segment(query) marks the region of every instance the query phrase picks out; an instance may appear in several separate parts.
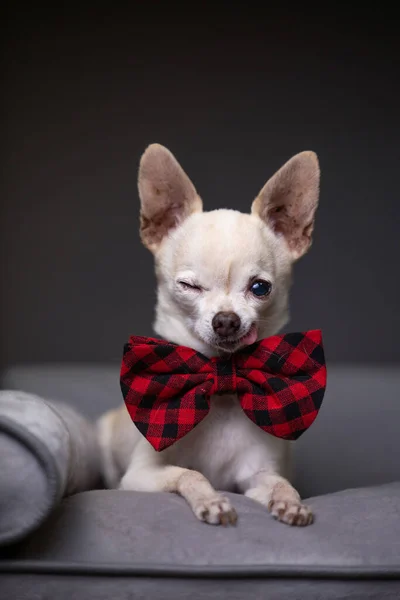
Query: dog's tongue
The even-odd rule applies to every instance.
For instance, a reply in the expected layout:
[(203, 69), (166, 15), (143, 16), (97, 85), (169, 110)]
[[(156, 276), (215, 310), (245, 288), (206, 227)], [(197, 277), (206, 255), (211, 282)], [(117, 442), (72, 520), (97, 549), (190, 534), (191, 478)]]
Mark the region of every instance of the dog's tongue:
[(257, 329), (255, 325), (254, 324), (246, 335), (242, 340), (242, 345), (247, 346), (251, 345), (256, 342), (257, 338)]

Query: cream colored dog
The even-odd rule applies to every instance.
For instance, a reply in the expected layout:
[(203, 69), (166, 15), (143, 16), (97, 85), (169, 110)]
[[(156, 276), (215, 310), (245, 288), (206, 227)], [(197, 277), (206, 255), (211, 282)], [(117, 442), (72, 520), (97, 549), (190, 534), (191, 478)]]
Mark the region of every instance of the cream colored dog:
[[(154, 329), (159, 336), (175, 343), (193, 348), (210, 357), (235, 350), (276, 333), (288, 321), (288, 295), (291, 282), (292, 264), (309, 249), (319, 194), (319, 169), (317, 157), (313, 152), (303, 152), (293, 157), (268, 181), (252, 204), (251, 215), (225, 209), (202, 213), (202, 201), (190, 180), (171, 153), (162, 146), (155, 144), (148, 147), (141, 159), (138, 184), (141, 203), (141, 237), (144, 244), (154, 254), (158, 284), (158, 297)], [(275, 518), (290, 525), (309, 525), (312, 521), (312, 513), (301, 501), (298, 493), (283, 476), (287, 476), (289, 442), (267, 434), (246, 417), (234, 395), (212, 396), (210, 413), (194, 430), (164, 451), (157, 453), (132, 422), (125, 407), (108, 413), (101, 418), (98, 424), (106, 481), (109, 486), (128, 490), (178, 493), (186, 499), (197, 518), (211, 524), (236, 523), (237, 515), (229, 500), (215, 489), (239, 491), (268, 508)]]

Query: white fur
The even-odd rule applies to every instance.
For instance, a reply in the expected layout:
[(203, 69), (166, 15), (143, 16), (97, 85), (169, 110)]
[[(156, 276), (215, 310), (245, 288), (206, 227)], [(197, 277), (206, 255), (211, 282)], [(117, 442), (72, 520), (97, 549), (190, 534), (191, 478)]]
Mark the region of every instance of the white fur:
[[(141, 170), (144, 174), (139, 181), (143, 211), (154, 215), (157, 200), (151, 191), (153, 179), (159, 189), (171, 168), (174, 176), (174, 202), (169, 205), (167, 195), (163, 210), (176, 210), (178, 226), (170, 227), (161, 235), (146, 234), (146, 243), (155, 254), (158, 296), (154, 329), (160, 337), (195, 349), (210, 357), (223, 352), (212, 326), (212, 318), (220, 311), (236, 312), (241, 321), (237, 344), (255, 325), (258, 339), (273, 335), (288, 321), (288, 294), (291, 281), (291, 269), (294, 258), (288, 239), (257, 213), (245, 214), (230, 210), (219, 210), (206, 213), (198, 212), (199, 199), (189, 180), (184, 179), (185, 191), (179, 198), (180, 167), (167, 150), (153, 145), (142, 158)], [(289, 443), (265, 433), (245, 416), (235, 395), (212, 396), (210, 413), (193, 431), (161, 453), (157, 453), (132, 423), (125, 408), (105, 414), (99, 422), (99, 436), (103, 451), (105, 475), (111, 488), (120, 480), (120, 487), (127, 490), (176, 492), (185, 497), (197, 517), (212, 524), (236, 523), (236, 514), (228, 499), (214, 490), (235, 490), (243, 493), (266, 506), (277, 519), (290, 524), (307, 525), (312, 521), (311, 511), (300, 503), (299, 495), (287, 480)], [(254, 278), (266, 280), (273, 285), (269, 297), (257, 298), (250, 292), (250, 283)], [(197, 291), (183, 286), (182, 281), (202, 288)], [(154, 223), (163, 222), (159, 214)], [(294, 214), (298, 236), (299, 223)], [(258, 208), (261, 204), (259, 197), (255, 204)], [(308, 247), (304, 237), (301, 242)]]

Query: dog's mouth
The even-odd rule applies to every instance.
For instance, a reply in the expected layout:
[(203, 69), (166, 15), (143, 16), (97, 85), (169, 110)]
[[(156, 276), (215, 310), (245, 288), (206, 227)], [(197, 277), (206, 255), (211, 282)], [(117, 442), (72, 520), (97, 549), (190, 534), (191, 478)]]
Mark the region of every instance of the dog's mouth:
[(253, 323), (247, 333), (237, 338), (218, 338), (214, 345), (218, 348), (226, 352), (232, 353), (237, 350), (241, 347), (249, 346), (256, 342), (258, 333), (257, 328), (255, 323)]

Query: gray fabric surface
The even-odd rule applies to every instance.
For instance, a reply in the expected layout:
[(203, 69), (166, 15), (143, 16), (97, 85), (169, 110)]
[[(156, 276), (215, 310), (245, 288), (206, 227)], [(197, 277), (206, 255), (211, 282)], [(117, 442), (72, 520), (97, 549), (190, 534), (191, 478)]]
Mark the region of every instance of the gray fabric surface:
[(99, 564), (208, 566), (206, 565), (241, 567), (252, 565), (327, 567), (356, 567), (385, 568), (393, 564), (400, 568), (400, 483), (362, 489), (350, 490), (310, 499), (308, 503), (315, 509), (316, 521), (311, 527), (293, 528), (274, 521), (262, 506), (243, 496), (229, 494), (240, 516), (237, 527), (227, 528), (210, 526), (200, 522), (194, 517), (183, 499), (175, 495), (101, 490), (88, 492), (65, 499), (38, 531), (19, 548), (16, 557), (26, 559)]
[[(51, 463), (52, 459), (46, 455), (46, 449), (38, 450), (38, 445), (34, 440), (30, 446), (26, 435), (18, 436), (18, 428), (11, 434), (13, 422), (9, 422), (8, 431), (2, 431), (0, 421), (0, 546), (11, 541), (16, 541), (29, 533), (31, 529), (42, 522), (55, 502), (58, 494), (59, 482), (56, 473), (55, 465)], [(33, 446), (37, 451), (32, 451)]]
[[(294, 463), (294, 482), (303, 496), (317, 495), (352, 487), (366, 486), (400, 480), (400, 461), (394, 457), (400, 456), (400, 437), (397, 432), (400, 419), (400, 364), (385, 368), (381, 367), (343, 366), (329, 365), (327, 392), (319, 415), (313, 426), (293, 445)], [(22, 388), (46, 397), (68, 402), (89, 417), (94, 418), (111, 407), (117, 406), (123, 401), (119, 386), (119, 362), (112, 365), (57, 365), (19, 366), (8, 370), (2, 374), (2, 387)]]
[(239, 520), (236, 528), (213, 527), (197, 521), (182, 499), (170, 494), (152, 494), (104, 490), (87, 492), (65, 499), (53, 514), (29, 540), (15, 548), (13, 560), (0, 561), (0, 600), (12, 598), (43, 600), (50, 598), (84, 600), (97, 599), (129, 600), (161, 598), (165, 600), (248, 598), (271, 600), (286, 598), (300, 600), (400, 600), (400, 483), (363, 489), (345, 491), (308, 500), (316, 515), (316, 522), (309, 528), (292, 528), (273, 521), (261, 506), (242, 496), (229, 494), (238, 510)]
[(40, 397), (22, 392), (10, 391), (0, 391), (0, 482), (1, 486), (0, 505), (0, 545), (13, 543), (39, 525), (52, 509), (61, 497), (75, 492), (93, 488), (99, 481), (100, 471), (98, 447), (94, 427), (69, 406), (44, 400)]
[(134, 578), (124, 577), (113, 578), (105, 577), (46, 575), (24, 575), (17, 574), (1, 576), (0, 600), (159, 600), (246, 600), (340, 600), (399, 600), (400, 594), (399, 581), (335, 581), (317, 580), (253, 579), (249, 580), (165, 579), (149, 577)]

